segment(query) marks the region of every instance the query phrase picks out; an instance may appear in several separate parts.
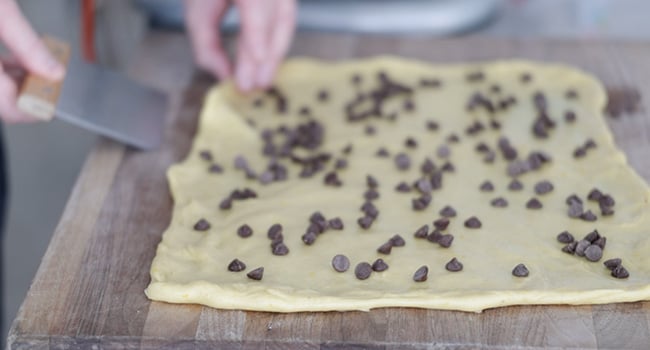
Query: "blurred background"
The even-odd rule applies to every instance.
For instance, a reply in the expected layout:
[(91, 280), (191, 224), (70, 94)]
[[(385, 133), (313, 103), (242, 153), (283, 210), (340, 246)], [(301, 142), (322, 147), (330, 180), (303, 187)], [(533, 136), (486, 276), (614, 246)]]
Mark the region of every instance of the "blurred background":
[[(298, 30), (352, 32), (367, 35), (470, 36), (601, 40), (650, 40), (650, 22), (646, 18), (650, 10), (650, 1), (643, 0), (384, 0), (302, 0), (300, 4)], [(3, 318), (2, 339), (5, 335), (25, 295), (63, 210), (73, 185), (86, 157), (96, 140), (93, 135), (57, 121), (45, 124), (13, 125), (4, 128), (10, 194), (5, 225), (2, 268), (4, 272)], [(188, 64), (186, 82), (191, 74), (191, 53), (188, 42), (182, 41), (182, 2), (177, 0), (96, 0), (97, 12), (96, 44), (100, 62), (116, 69), (124, 69), (144, 36), (154, 30), (177, 33), (178, 56), (168, 59), (169, 64)], [(64, 38), (73, 44), (73, 52), (79, 53), (80, 0), (20, 0), (19, 4), (38, 31)], [(237, 15), (233, 12), (226, 17), (224, 25), (229, 30), (236, 29)]]

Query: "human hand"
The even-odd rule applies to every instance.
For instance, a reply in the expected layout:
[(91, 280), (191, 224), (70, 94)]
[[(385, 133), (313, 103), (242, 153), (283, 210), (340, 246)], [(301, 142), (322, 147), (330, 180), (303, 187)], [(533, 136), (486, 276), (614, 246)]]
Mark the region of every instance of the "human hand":
[(235, 4), (238, 8), (241, 21), (240, 35), (238, 39), (237, 55), (234, 70), (226, 52), (223, 47), (219, 30), (219, 24), (231, 2), (227, 0), (185, 0), (186, 12), (185, 16), (187, 29), (192, 42), (196, 62), (201, 67), (223, 80), (233, 77), (237, 86), (242, 92), (248, 92), (255, 89), (266, 88), (270, 86), (278, 67), (289, 48), (295, 27), (296, 5), (296, 0), (234, 0)]
[(63, 78), (64, 72), (64, 67), (52, 57), (47, 49), (22, 14), (18, 6), (14, 0), (0, 0), (0, 42), (4, 43), (10, 52), (10, 56), (0, 57), (0, 116), (5, 122), (14, 123), (37, 121), (38, 119), (25, 114), (18, 110), (16, 103), (18, 90), (17, 81), (20, 76), (27, 72), (39, 75), (51, 80), (59, 80)]

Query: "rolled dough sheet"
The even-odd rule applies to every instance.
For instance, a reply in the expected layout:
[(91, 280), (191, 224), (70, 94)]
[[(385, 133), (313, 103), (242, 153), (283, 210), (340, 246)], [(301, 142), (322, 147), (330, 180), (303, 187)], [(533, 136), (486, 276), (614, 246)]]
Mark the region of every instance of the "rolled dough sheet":
[[(293, 59), (284, 64), (277, 78), (277, 87), (286, 97), (286, 112), (278, 112), (277, 99), (263, 92), (247, 97), (238, 95), (230, 84), (214, 87), (206, 97), (192, 150), (184, 161), (169, 168), (168, 177), (175, 204), (172, 219), (158, 247), (151, 268), (151, 282), (145, 292), (150, 299), (174, 303), (197, 303), (217, 308), (286, 312), (332, 310), (367, 310), (380, 307), (410, 307), (475, 311), (514, 304), (594, 304), (650, 300), (649, 188), (627, 163), (624, 154), (616, 148), (602, 113), (606, 100), (603, 86), (591, 76), (568, 66), (522, 61), (503, 61), (466, 65), (433, 65), (397, 58), (381, 57), (332, 64), (308, 59)], [(235, 168), (234, 159), (241, 154), (256, 173), (262, 173), (269, 162), (262, 154), (262, 130), (308, 122), (312, 117), (324, 126), (324, 139), (318, 150), (332, 153), (326, 169), (309, 178), (298, 177), (299, 167), (280, 157), (288, 169), (288, 179), (264, 185)], [(379, 84), (378, 72), (385, 72), (390, 79), (414, 88), (411, 111), (403, 109), (406, 97), (394, 97), (383, 107), (384, 116), (397, 112), (397, 119), (371, 117), (357, 122), (346, 121), (345, 104), (360, 92), (367, 92)], [(447, 143), (455, 171), (444, 174), (442, 188), (433, 191), (431, 204), (424, 210), (414, 212), (411, 202), (418, 192), (402, 193), (394, 189), (400, 181), (412, 182), (420, 176), (420, 164), (428, 156), (439, 168), (445, 161), (438, 156), (438, 148)], [(532, 151), (544, 151), (553, 161), (518, 177), (524, 188), (519, 191), (508, 190), (507, 162), (495, 146), (502, 135), (507, 137), (522, 159)], [(564, 252), (555, 236), (567, 229), (578, 240), (595, 229), (608, 240), (601, 261), (593, 262)], [(448, 249), (412, 235), (418, 228), (440, 218), (439, 211), (448, 204), (458, 211), (445, 232), (456, 237)], [(373, 202), (381, 213), (367, 231), (358, 225), (368, 173), (377, 178), (380, 197)], [(326, 231), (310, 246), (300, 240), (316, 210), (328, 218), (341, 217), (345, 229)], [(530, 128), (538, 114), (532, 97), (540, 90), (546, 95), (548, 116), (556, 123), (546, 139), (535, 138)], [(467, 101), (476, 91), (492, 100), (513, 95), (517, 103), (491, 117), (482, 107), (468, 112)], [(568, 217), (565, 199), (576, 193), (599, 219), (591, 222)], [(597, 204), (585, 198), (594, 187), (615, 198), (615, 215), (602, 216)], [(271, 225), (281, 223), (288, 255), (272, 255), (267, 230)], [(390, 267), (363, 280), (355, 278), (355, 266), (361, 262), (371, 263), (381, 257)], [(259, 197), (233, 203), (231, 210), (219, 210), (220, 202), (235, 189), (252, 188)], [(348, 167), (338, 171), (341, 187), (325, 186), (323, 178), (338, 158), (347, 158)], [(630, 274), (625, 280), (612, 277), (602, 261), (619, 257)], [(405, 239), (404, 247), (394, 247), (389, 255), (377, 253), (377, 248), (397, 233)], [(332, 257), (342, 253), (350, 259), (350, 269), (340, 274), (332, 268)], [(497, 152), (493, 163), (486, 163), (475, 149), (481, 141)], [(406, 171), (398, 171), (392, 158), (399, 152), (407, 153), (413, 165)], [(581, 158), (574, 158), (573, 151), (591, 138), (598, 145)], [(549, 193), (537, 195), (533, 189), (537, 181), (549, 180), (555, 188)], [(461, 272), (450, 272), (444, 267), (454, 256), (465, 266)], [(414, 272), (425, 264), (429, 270), (426, 282), (414, 282)], [(233, 273), (226, 268), (235, 257), (245, 263), (246, 270)], [(530, 272), (528, 277), (514, 277), (511, 270), (522, 262)], [(477, 120), (487, 127), (474, 135), (467, 135), (466, 128)], [(464, 221), (473, 215), (483, 223), (480, 229), (465, 228)], [(245, 223), (255, 232), (248, 239), (239, 237), (236, 230)], [(264, 267), (263, 279), (257, 281), (245, 275), (256, 267)], [(420, 78), (439, 79), (440, 86), (419, 87)], [(525, 207), (530, 198), (537, 197), (544, 207), (536, 210)], [(495, 197), (505, 197), (509, 205), (501, 209), (490, 204)], [(211, 224), (207, 231), (197, 231), (192, 227), (202, 218)], [(492, 193), (478, 190), (486, 179), (494, 184)], [(564, 115), (570, 109), (577, 117), (574, 123), (565, 122)], [(374, 154), (384, 146), (392, 156), (383, 159)], [(209, 173), (208, 168), (214, 162), (224, 169), (222, 173)], [(411, 136), (418, 143), (416, 148), (405, 147), (405, 140)], [(435, 120), (440, 127), (433, 132), (426, 127), (428, 120)], [(489, 127), (490, 117), (502, 124), (498, 131)], [(311, 117), (299, 114), (302, 106), (309, 106)], [(199, 154), (208, 149), (213, 161), (207, 161)], [(352, 151), (346, 157), (341, 150), (352, 143)], [(454, 133), (461, 139), (456, 144), (447, 140)], [(368, 124), (375, 128), (375, 135), (366, 135)], [(533, 77), (528, 83), (522, 82), (522, 73)], [(351, 82), (354, 75), (362, 76), (358, 85)], [(570, 89), (578, 94), (573, 99), (566, 96)], [(320, 91), (327, 91), (327, 100), (319, 98)]]

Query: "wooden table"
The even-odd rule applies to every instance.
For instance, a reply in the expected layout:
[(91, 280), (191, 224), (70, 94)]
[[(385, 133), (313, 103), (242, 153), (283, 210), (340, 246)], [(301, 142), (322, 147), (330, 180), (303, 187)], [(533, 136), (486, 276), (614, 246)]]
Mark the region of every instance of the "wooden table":
[[(149, 281), (149, 268), (158, 242), (170, 219), (171, 201), (165, 177), (165, 168), (184, 157), (190, 145), (205, 90), (213, 82), (198, 74), (185, 92), (178, 83), (168, 85), (172, 103), (163, 147), (157, 152), (140, 153), (106, 140), (100, 142), (88, 158), (32, 285), (9, 334), (8, 344), (11, 349), (28, 348), (90, 347), (97, 348), (288, 348), (478, 348), (538, 348), (561, 347), (616, 349), (624, 348), (650, 349), (650, 302), (589, 306), (530, 306), (493, 309), (480, 314), (445, 311), (392, 308), (361, 312), (337, 312), (280, 314), (261, 312), (224, 311), (193, 305), (174, 305), (148, 301), (143, 292)], [(470, 61), (514, 57), (566, 62), (593, 72), (609, 86), (627, 86), (637, 88), (644, 95), (650, 95), (650, 45), (626, 43), (491, 40), (476, 38), (447, 40), (358, 37), (345, 35), (300, 34), (296, 40), (292, 54), (335, 59), (389, 53), (435, 61)], [(607, 120), (619, 144), (629, 157), (631, 163), (646, 180), (650, 180), (650, 118), (645, 112)], [(154, 80), (161, 74), (171, 81), (182, 81), (181, 66), (174, 53), (188, 45), (170, 43), (159, 34), (146, 43), (155, 48), (146, 61), (166, 64), (147, 64), (136, 70), (146, 79)]]

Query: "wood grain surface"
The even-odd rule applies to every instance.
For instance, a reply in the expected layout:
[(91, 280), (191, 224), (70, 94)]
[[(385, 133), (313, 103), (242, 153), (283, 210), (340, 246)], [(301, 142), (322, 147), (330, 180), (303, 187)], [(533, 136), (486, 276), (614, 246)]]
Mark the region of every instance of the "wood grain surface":
[[(148, 153), (137, 152), (106, 140), (100, 142), (87, 160), (36, 276), (9, 334), (8, 347), (12, 349), (33, 348), (97, 348), (114, 349), (205, 348), (338, 349), (363, 348), (384, 349), (559, 348), (650, 349), (650, 302), (588, 306), (533, 306), (497, 308), (478, 314), (459, 312), (397, 308), (376, 309), (370, 312), (326, 312), (285, 314), (219, 310), (193, 305), (174, 305), (148, 301), (143, 292), (149, 281), (149, 267), (162, 233), (169, 221), (172, 203), (165, 178), (166, 167), (184, 157), (190, 145), (204, 93), (213, 82), (202, 75), (197, 75), (187, 90), (172, 89), (164, 145), (160, 150)], [(473, 61), (517, 57), (568, 63), (591, 71), (609, 86), (636, 88), (644, 96), (650, 96), (650, 45), (634, 43), (624, 43), (490, 40), (477, 38), (442, 40), (423, 38), (412, 39), (327, 34), (300, 34), (296, 39), (292, 53), (334, 60), (383, 54), (393, 54), (439, 62)], [(650, 180), (650, 115), (642, 112), (608, 120), (618, 145), (626, 152), (632, 165), (646, 180)], [(165, 40), (157, 36), (154, 53), (164, 53)], [(168, 72), (179, 68), (178, 63), (169, 58)]]

